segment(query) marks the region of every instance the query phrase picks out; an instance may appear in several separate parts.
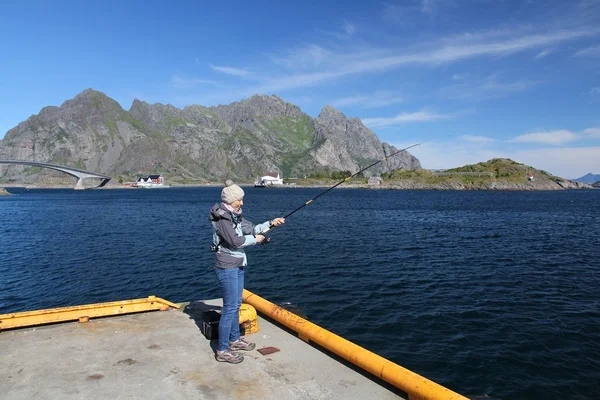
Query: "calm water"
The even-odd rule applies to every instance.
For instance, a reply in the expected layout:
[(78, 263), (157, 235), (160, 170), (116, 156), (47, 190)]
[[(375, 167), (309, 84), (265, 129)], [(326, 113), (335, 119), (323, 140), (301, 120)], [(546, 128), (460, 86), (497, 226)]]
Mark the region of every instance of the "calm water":
[[(272, 244), (250, 248), (246, 288), (274, 302), (290, 301), (300, 306), (310, 320), (439, 383), (464, 394), (486, 394), (504, 399), (600, 399), (600, 191), (522, 192), (379, 191), (337, 189), (290, 217), (284, 226), (272, 231)], [(0, 313), (142, 297), (152, 294), (177, 302), (219, 297), (209, 249), (211, 233), (206, 211), (219, 198), (220, 188), (173, 188), (166, 190), (107, 190), (93, 191), (47, 190), (19, 191), (18, 195), (0, 198)], [(247, 218), (256, 223), (285, 214), (319, 193), (320, 189), (247, 189), (244, 212)]]

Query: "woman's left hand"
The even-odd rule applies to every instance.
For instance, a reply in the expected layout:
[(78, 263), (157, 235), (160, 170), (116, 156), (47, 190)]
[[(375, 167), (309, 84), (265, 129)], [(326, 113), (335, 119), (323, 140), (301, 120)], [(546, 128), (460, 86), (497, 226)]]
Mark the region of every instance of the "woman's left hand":
[(282, 217), (278, 217), (280, 218), (276, 218), (271, 221), (271, 225), (275, 226), (276, 227), (280, 225), (285, 223), (285, 219)]

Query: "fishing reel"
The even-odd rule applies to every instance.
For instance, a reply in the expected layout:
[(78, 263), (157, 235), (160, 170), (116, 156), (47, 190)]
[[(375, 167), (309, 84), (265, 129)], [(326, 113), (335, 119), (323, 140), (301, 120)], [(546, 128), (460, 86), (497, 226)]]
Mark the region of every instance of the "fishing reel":
[(271, 242), (271, 238), (267, 236), (262, 235), (264, 236), (264, 240), (259, 244), (264, 245), (265, 245)]

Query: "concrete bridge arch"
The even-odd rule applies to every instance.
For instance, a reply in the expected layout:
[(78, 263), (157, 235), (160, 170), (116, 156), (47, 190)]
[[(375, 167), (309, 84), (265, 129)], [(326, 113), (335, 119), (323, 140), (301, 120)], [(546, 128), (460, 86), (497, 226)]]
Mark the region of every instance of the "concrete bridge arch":
[(89, 178), (102, 179), (101, 183), (96, 188), (105, 186), (111, 179), (111, 177), (105, 175), (65, 166), (31, 161), (15, 160), (0, 160), (0, 164), (23, 165), (32, 166), (51, 169), (60, 171), (77, 178), (77, 181), (74, 189), (78, 190), (85, 189), (83, 185), (83, 180)]

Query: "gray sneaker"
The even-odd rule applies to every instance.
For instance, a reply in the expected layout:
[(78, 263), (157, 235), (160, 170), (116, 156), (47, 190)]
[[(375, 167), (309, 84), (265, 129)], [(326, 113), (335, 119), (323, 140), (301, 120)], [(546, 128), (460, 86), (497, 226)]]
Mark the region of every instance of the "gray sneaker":
[(247, 342), (245, 339), (241, 338), (240, 339), (234, 342), (230, 342), (229, 347), (229, 349), (233, 350), (248, 351), (254, 350), (256, 346), (255, 343)]
[(234, 364), (240, 363), (244, 360), (244, 356), (240, 354), (233, 352), (231, 349), (227, 349), (223, 351), (216, 351), (216, 353), (215, 357), (217, 361), (222, 362), (226, 362)]

